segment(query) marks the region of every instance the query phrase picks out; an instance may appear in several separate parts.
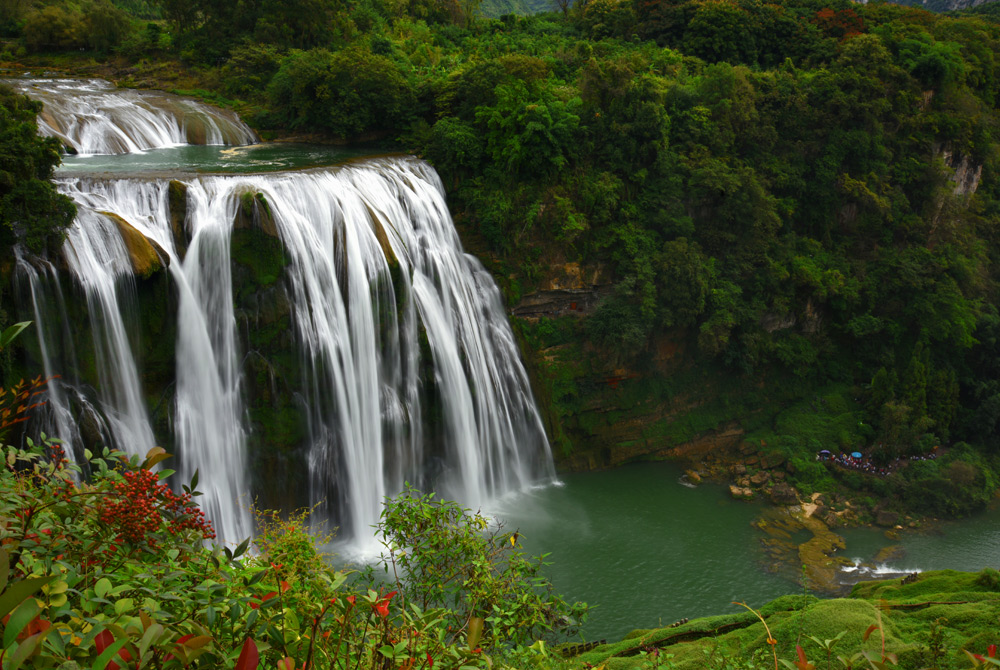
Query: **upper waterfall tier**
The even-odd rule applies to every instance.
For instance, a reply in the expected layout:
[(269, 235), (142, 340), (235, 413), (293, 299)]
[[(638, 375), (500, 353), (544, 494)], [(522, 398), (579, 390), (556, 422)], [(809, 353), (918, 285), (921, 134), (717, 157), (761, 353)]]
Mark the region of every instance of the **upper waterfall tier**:
[(64, 249), (74, 286), (87, 300), (64, 300), (54, 268), (23, 260), (21, 264), (40, 337), (46, 374), (63, 374), (60, 399), (87, 398), (75, 410), (50, 397), (54, 430), (71, 414), (99, 414), (99, 439), (136, 453), (158, 443), (178, 454), (182, 475), (199, 471), (204, 505), (224, 540), (237, 540), (251, 531), (247, 508), (256, 497), (273, 506), (320, 505), (317, 511), (362, 545), (371, 541), (383, 499), (410, 482), (474, 507), (553, 475), (549, 447), (499, 291), (485, 267), (463, 251), (436, 174), (427, 164), (412, 158), (380, 158), (333, 168), (268, 174), (184, 176), (177, 180), (63, 176), (57, 185), (77, 202), (80, 212)]
[(193, 100), (157, 91), (119, 89), (109, 82), (101, 80), (51, 79), (16, 79), (7, 81), (15, 89), (44, 104), (38, 123), (40, 134), (59, 138), (70, 150), (82, 155), (123, 154), (183, 145), (247, 145), (257, 141), (255, 134), (235, 113)]

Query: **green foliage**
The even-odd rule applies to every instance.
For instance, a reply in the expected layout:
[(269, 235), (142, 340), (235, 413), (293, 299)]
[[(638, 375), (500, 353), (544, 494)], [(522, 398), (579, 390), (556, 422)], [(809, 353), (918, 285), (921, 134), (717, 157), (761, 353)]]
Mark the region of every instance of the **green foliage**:
[(84, 16), (84, 28), (88, 46), (100, 53), (107, 53), (124, 42), (129, 35), (132, 29), (131, 21), (128, 15), (108, 0), (99, 0), (87, 6)]
[(75, 207), (68, 197), (58, 194), (50, 180), (54, 167), (60, 162), (58, 141), (50, 138), (40, 138), (37, 134), (36, 116), (41, 106), (5, 87), (0, 87), (0, 258), (9, 255), (13, 244), (18, 241), (37, 252), (61, 242), (64, 232), (75, 216)]
[(414, 93), (397, 64), (388, 58), (359, 47), (354, 47), (331, 53), (325, 50), (293, 51), (283, 62), (269, 84), (268, 97), (273, 107), (279, 110), (289, 127), (319, 129), (341, 137), (390, 128), (403, 123), (413, 113)]
[(470, 650), (480, 648), (486, 652), (504, 654), (524, 648), (539, 637), (574, 630), (586, 615), (586, 605), (579, 603), (571, 605), (553, 593), (551, 585), (541, 574), (544, 557), (530, 558), (517, 548), (518, 532), (505, 532), (500, 524), (449, 502), (407, 487), (402, 495), (386, 501), (377, 529), (386, 550), (382, 557), (385, 570), (397, 580), (397, 587), (407, 603), (422, 608), (444, 608), (449, 629), (463, 636)]
[[(306, 529), (306, 511), (285, 519), (273, 513), (258, 513), (257, 554), (248, 554), (249, 538), (234, 549), (202, 544), (212, 531), (192, 500), (197, 478), (178, 495), (162, 483), (172, 472), (149, 470), (169, 456), (156, 447), (144, 459), (106, 450), (96, 458), (87, 452), (89, 477), (83, 479), (80, 468), (68, 462), (57, 442), (29, 443), (28, 448), (2, 447), (4, 464), (0, 471), (0, 623), (5, 668), (113, 667), (108, 662), (131, 667), (248, 669), (262, 667), (356, 670), (395, 667), (491, 668), (492, 662), (481, 647), (497, 648), (495, 634), (504, 633), (503, 641), (528, 640), (528, 630), (553, 630), (560, 622), (535, 619), (544, 612), (573, 612), (559, 598), (536, 591), (538, 564), (506, 551), (503, 563), (474, 564), (450, 563), (468, 583), (452, 582), (454, 595), (470, 587), (483, 606), (487, 593), (498, 599), (481, 639), (477, 641), (475, 618), (460, 642), (448, 626), (459, 619), (468, 622), (469, 610), (445, 610), (376, 589), (356, 591), (347, 585), (347, 574), (330, 568), (316, 549), (317, 538)], [(22, 406), (32, 398), (31, 389), (0, 400), (4, 409)], [(515, 652), (524, 663), (545, 657), (543, 646)], [(395, 523), (423, 525), (428, 519), (398, 517)], [(451, 540), (462, 534), (460, 528), (441, 529)], [(452, 554), (458, 560), (472, 559), (476, 552)], [(455, 505), (443, 502), (435, 507), (453, 511)], [(466, 526), (467, 542), (477, 534)], [(447, 517), (459, 522), (463, 512)], [(515, 619), (524, 616), (523, 629)]]
[(82, 15), (73, 8), (67, 8), (57, 5), (49, 5), (34, 10), (26, 16), (22, 30), (25, 43), (32, 50), (49, 50), (70, 49), (82, 47), (86, 44), (85, 24)]

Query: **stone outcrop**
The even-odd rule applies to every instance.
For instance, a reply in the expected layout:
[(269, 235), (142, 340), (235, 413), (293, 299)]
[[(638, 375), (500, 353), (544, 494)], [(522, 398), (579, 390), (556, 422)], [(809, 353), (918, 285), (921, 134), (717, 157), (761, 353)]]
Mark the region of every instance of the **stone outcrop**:
[(755, 495), (753, 489), (746, 487), (742, 487), (733, 483), (729, 488), (730, 494), (733, 498), (741, 500), (752, 500)]
[(165, 250), (158, 244), (144, 235), (118, 215), (106, 212), (101, 213), (114, 222), (117, 226), (130, 257), (134, 273), (141, 278), (146, 279), (169, 265), (169, 257)]
[(934, 156), (939, 156), (952, 171), (949, 178), (953, 185), (952, 191), (955, 196), (966, 197), (975, 193), (981, 180), (983, 165), (975, 161), (968, 155), (953, 150), (950, 144), (935, 143), (932, 152)]
[(240, 195), (240, 202), (233, 225), (234, 230), (242, 230), (255, 229), (260, 231), (269, 237), (275, 238), (279, 237), (276, 223), (268, 202), (262, 193), (248, 191)]
[(168, 196), (169, 216), (171, 231), (176, 251), (180, 260), (184, 259), (190, 239), (185, 223), (187, 208), (187, 186), (182, 182), (175, 180), (170, 180), (168, 187)]
[(588, 272), (583, 270), (578, 263), (567, 263), (553, 267), (549, 278), (541, 283), (538, 290), (524, 296), (512, 310), (512, 316), (531, 319), (543, 317), (553, 318), (566, 315), (583, 316), (593, 312), (601, 301), (613, 292), (613, 285), (603, 277), (603, 271), (599, 268)]
[(799, 500), (797, 491), (792, 486), (785, 482), (779, 482), (772, 487), (769, 496), (772, 502), (778, 505), (791, 505), (798, 504)]

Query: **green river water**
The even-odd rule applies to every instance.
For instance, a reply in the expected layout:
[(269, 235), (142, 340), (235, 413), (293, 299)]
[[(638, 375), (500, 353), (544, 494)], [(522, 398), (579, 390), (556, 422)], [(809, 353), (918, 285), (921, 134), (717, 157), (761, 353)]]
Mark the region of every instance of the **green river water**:
[[(650, 463), (599, 472), (563, 475), (561, 484), (510, 499), (495, 510), (511, 530), (521, 530), (527, 551), (549, 554), (548, 575), (566, 599), (585, 601), (595, 606), (584, 628), (585, 639), (619, 639), (632, 630), (670, 624), (679, 619), (737, 611), (736, 600), (757, 608), (777, 596), (803, 591), (794, 570), (778, 570), (766, 559), (760, 543), (764, 535), (750, 526), (764, 505), (733, 500), (722, 486), (706, 484), (693, 488), (681, 483), (682, 469), (669, 463)], [(904, 533), (898, 540), (889, 540), (881, 530), (861, 528), (842, 531), (848, 546), (840, 555), (869, 564), (843, 574), (843, 583), (897, 576), (902, 572), (947, 568), (972, 571), (1000, 566), (1000, 511), (993, 510), (959, 522), (928, 524), (929, 529)], [(870, 564), (881, 548), (898, 544), (901, 556), (881, 565)]]

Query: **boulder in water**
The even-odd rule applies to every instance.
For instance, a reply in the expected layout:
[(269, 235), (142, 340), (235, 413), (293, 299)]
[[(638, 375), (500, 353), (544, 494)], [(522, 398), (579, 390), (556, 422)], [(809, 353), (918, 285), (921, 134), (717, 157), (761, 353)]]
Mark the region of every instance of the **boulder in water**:
[(770, 498), (775, 504), (784, 505), (793, 505), (799, 502), (797, 491), (791, 485), (786, 482), (781, 482), (772, 487), (770, 494)]

